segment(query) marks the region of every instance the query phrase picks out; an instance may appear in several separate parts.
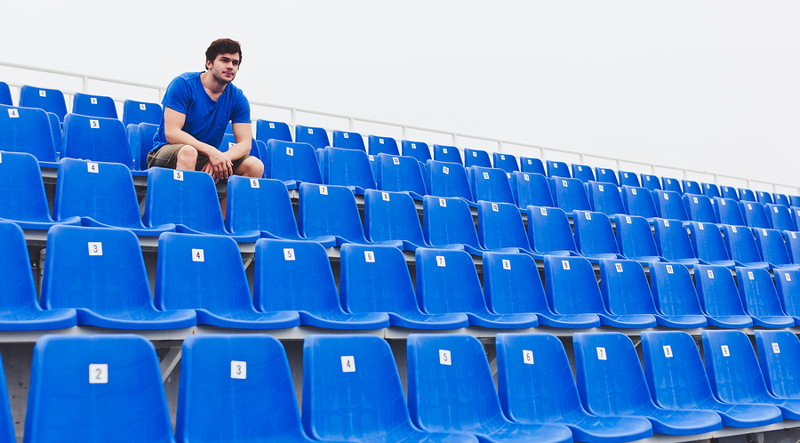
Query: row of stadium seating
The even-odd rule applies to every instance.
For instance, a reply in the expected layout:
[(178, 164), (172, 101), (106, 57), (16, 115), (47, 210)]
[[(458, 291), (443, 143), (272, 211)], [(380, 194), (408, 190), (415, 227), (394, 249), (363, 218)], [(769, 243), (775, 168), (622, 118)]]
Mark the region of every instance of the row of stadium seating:
[[(789, 331), (755, 331), (757, 355), (747, 336), (738, 331), (702, 331), (702, 346), (706, 365), (692, 337), (682, 332), (643, 332), (641, 341), (643, 363), (629, 337), (618, 333), (577, 333), (572, 337), (575, 377), (562, 342), (550, 334), (497, 334), (497, 387), (482, 343), (467, 335), (410, 335), (407, 342), (408, 393), (404, 394), (397, 364), (388, 343), (377, 336), (311, 335), (303, 343), (302, 410), (300, 414), (286, 354), (278, 340), (264, 335), (203, 335), (188, 337), (183, 344), (175, 431), (173, 435), (155, 349), (139, 336), (45, 336), (35, 345), (24, 434), (25, 442), (74, 441), (88, 442), (193, 441), (464, 441), (623, 442), (661, 435), (720, 436), (723, 428), (757, 428), (800, 418), (800, 383), (791, 375), (800, 364), (800, 339)], [(15, 440), (4, 381), (0, 415), (4, 441)]]

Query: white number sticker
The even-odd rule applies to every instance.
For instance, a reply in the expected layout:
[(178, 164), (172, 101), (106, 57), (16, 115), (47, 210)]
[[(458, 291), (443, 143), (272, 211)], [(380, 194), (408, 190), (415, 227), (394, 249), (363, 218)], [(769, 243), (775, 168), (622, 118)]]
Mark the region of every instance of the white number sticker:
[(790, 282), (792, 281), (791, 274), (787, 273), (784, 274), (786, 282)]
[(43, 90), (39, 90), (39, 96), (42, 97), (46, 97), (47, 93), (47, 91)]
[(380, 138), (378, 139), (379, 143), (380, 144), (384, 144), (384, 139)]
[(766, 229), (762, 229), (761, 232), (762, 232), (762, 236), (767, 237), (768, 235), (768, 231)]
[(364, 254), (365, 262), (370, 263), (375, 263), (376, 260), (375, 259), (374, 251), (364, 251)]
[(488, 180), (489, 178), (489, 173), (487, 172), (483, 172), (482, 175), (485, 180)]
[(440, 197), (439, 202), (440, 207), (446, 207), (447, 205), (446, 199)]
[(598, 189), (600, 192), (604, 192), (604, 186), (602, 185), (598, 185)]
[(230, 379), (241, 379), (243, 380), (247, 378), (247, 363), (244, 361), (238, 361), (232, 360), (230, 363)]
[(442, 150), (443, 154), (447, 154), (448, 153), (448, 149), (447, 148), (443, 148)]
[(102, 246), (102, 242), (88, 242), (88, 251), (90, 256), (102, 256), (103, 254)]
[(355, 363), (354, 356), (341, 356), (340, 359), (342, 372), (347, 373), (351, 373), (356, 372), (356, 367)]
[(446, 260), (444, 256), (436, 256), (436, 262), (438, 267), (446, 267)]
[(669, 195), (669, 194), (664, 193), (663, 194), (662, 193), (664, 200), (668, 201), (670, 196)]
[(582, 172), (583, 171), (582, 166), (578, 166), (578, 171)]
[(292, 248), (284, 248), (283, 250), (284, 260), (287, 261), (295, 261), (296, 258), (294, 249)]
[(724, 199), (720, 199), (722, 200), (719, 200), (720, 204), (724, 206), (728, 205), (727, 204), (725, 200)]
[(512, 269), (511, 265), (511, 261), (507, 259), (501, 259), (502, 267), (505, 270), (510, 270)]
[(394, 157), (393, 156), (392, 161), (394, 165), (399, 165), (400, 163), (400, 159), (398, 157)]
[(731, 226), (731, 230), (733, 233), (737, 233), (738, 232), (736, 226)]
[(370, 162), (374, 162), (375, 160), (375, 159), (374, 155), (369, 155), (368, 158)]
[(603, 361), (607, 360), (606, 349), (603, 347), (596, 347), (596, 352), (598, 360), (602, 360)]
[(142, 111), (146, 111), (146, 104), (142, 103), (139, 104), (139, 109)]
[(260, 188), (260, 184), (259, 180), (255, 178), (251, 178), (250, 181), (250, 187), (255, 189)]
[(107, 384), (109, 380), (108, 375), (108, 364), (89, 364), (89, 384)]
[(773, 342), (771, 345), (772, 347), (773, 353), (778, 354), (780, 353), (780, 348), (778, 343), (777, 342)]
[(530, 350), (523, 350), (523, 362), (524, 364), (533, 365), (534, 363), (534, 356), (532, 351)]
[(327, 186), (321, 185), (319, 187), (319, 191), (321, 195), (328, 195), (328, 190)]
[(504, 155), (500, 155), (500, 159), (504, 161), (505, 160), (505, 156)]
[(477, 157), (477, 151), (473, 151), (472, 154), (473, 157)]
[(773, 211), (774, 213), (778, 213), (779, 211), (777, 206), (775, 207), (773, 207)]
[(90, 103), (94, 105), (96, 105), (98, 103), (97, 98), (93, 97), (90, 98)]
[(343, 133), (343, 138), (348, 139), (349, 139), (349, 133)]
[(191, 251), (192, 257), (192, 261), (195, 262), (204, 262), (204, 250), (202, 249), (192, 249)]
[(528, 174), (523, 174), (523, 177), (524, 181), (530, 181), (530, 178)]
[(314, 134), (314, 132), (313, 128), (308, 128), (308, 134)]
[(183, 181), (183, 171), (179, 170), (174, 170), (173, 173), (173, 179), (176, 181)]
[(543, 216), (547, 216), (547, 209), (544, 207), (540, 207), (540, 214)]
[(94, 119), (90, 119), (90, 128), (94, 128), (95, 129), (100, 128), (100, 124), (99, 120)]
[(752, 205), (748, 203), (746, 206), (747, 206), (747, 210), (752, 210)]
[(441, 365), (448, 365), (448, 366), (452, 364), (451, 356), (451, 352), (448, 350), (439, 349), (439, 361)]
[(748, 271), (747, 274), (749, 280), (754, 280), (754, 275), (752, 271)]
[(704, 230), (704, 225), (702, 223), (698, 223), (698, 225), (697, 225), (699, 230)]
[(615, 263), (615, 267), (617, 272), (619, 273), (623, 272), (623, 267), (622, 263)]
[(709, 279), (714, 279), (714, 274), (713, 270), (709, 269), (707, 271), (707, 275)]
[(674, 273), (673, 266), (671, 265), (666, 265), (666, 269), (668, 274), (672, 274)]
[(729, 357), (730, 355), (729, 347), (726, 345), (721, 345), (721, 351), (723, 356), (725, 357)]
[(416, 144), (414, 143), (412, 143), (411, 146), (412, 149), (416, 149)]
[(568, 182), (566, 180), (562, 180), (562, 187), (568, 187)]
[(699, 202), (697, 197), (693, 197), (693, 202), (694, 204), (698, 204)]
[(493, 212), (499, 212), (499, 208), (497, 204), (496, 203), (492, 203), (491, 206)]
[(665, 345), (661, 348), (663, 348), (664, 356), (667, 358), (671, 358), (673, 357), (673, 353), (670, 345)]
[(98, 163), (92, 162), (87, 162), (87, 171), (90, 173), (99, 173), (99, 167)]
[(632, 224), (632, 220), (630, 216), (625, 216), (626, 223), (628, 224)]
[(8, 108), (8, 114), (9, 118), (19, 118), (19, 116), (18, 109), (14, 108), (10, 108), (9, 110)]
[(570, 270), (570, 264), (568, 260), (562, 260), (562, 266), (563, 270)]
[(635, 189), (631, 189), (631, 194), (633, 195), (637, 195), (637, 190)]
[(275, 124), (271, 122), (269, 124), (269, 128), (271, 129), (275, 129)]
[(289, 156), (293, 156), (294, 152), (292, 147), (286, 147), (286, 155)]
[(445, 175), (449, 175), (449, 167), (445, 166), (443, 166), (442, 170)]
[(584, 215), (585, 215), (585, 219), (587, 220), (591, 220), (592, 218), (591, 213), (589, 212), (585, 212)]
[(390, 201), (390, 194), (387, 192), (381, 192), (383, 202), (384, 201)]
[(669, 221), (665, 219), (663, 220), (664, 224), (665, 227), (669, 227)]

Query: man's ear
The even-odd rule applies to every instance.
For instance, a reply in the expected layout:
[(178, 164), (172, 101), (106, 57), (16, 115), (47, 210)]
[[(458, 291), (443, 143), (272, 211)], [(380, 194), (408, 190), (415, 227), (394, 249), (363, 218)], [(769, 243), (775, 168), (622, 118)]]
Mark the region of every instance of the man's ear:
[(206, 60), (205, 64), (206, 68), (206, 70), (209, 70), (212, 66), (212, 62), (211, 62), (207, 60)]

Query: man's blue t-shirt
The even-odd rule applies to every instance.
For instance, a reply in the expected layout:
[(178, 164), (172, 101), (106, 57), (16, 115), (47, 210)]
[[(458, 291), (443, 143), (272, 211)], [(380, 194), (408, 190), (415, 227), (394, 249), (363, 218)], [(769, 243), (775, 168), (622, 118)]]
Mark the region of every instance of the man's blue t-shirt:
[[(201, 82), (200, 72), (191, 72), (182, 74), (174, 79), (169, 85), (162, 101), (163, 105), (186, 115), (185, 123), (182, 129), (200, 141), (215, 147), (219, 147), (229, 121), (233, 123), (251, 123), (249, 103), (242, 91), (230, 82), (216, 102), (212, 100), (206, 92)], [(154, 137), (154, 149), (168, 143), (165, 136), (164, 119)]]

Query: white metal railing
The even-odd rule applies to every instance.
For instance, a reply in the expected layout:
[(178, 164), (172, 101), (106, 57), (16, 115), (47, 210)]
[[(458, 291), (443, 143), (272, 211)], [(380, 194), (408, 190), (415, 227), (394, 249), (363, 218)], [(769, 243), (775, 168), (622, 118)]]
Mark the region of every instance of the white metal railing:
[[(712, 180), (701, 180), (721, 185), (726, 181), (732, 181), (740, 184), (733, 186), (751, 188), (754, 183), (766, 185), (773, 192), (778, 192), (777, 187), (782, 188), (780, 192), (800, 195), (800, 186), (780, 183), (770, 183), (745, 177), (740, 177), (713, 172), (662, 165), (595, 154), (587, 154), (580, 152), (557, 148), (546, 147), (508, 140), (429, 128), (313, 110), (252, 100), (250, 105), (289, 112), (290, 117), (289, 126), (294, 127), (298, 122), (298, 113), (341, 119), (347, 121), (348, 130), (355, 131), (357, 122), (399, 128), (404, 139), (409, 131), (417, 131), (448, 136), (454, 146), (459, 146), (459, 139), (481, 140), (495, 145), (497, 152), (506, 153), (506, 146), (513, 146), (539, 153), (539, 158), (546, 159), (548, 153), (559, 153), (577, 157), (579, 163), (585, 163), (587, 158), (607, 161), (615, 165), (614, 169), (620, 170), (622, 163), (641, 166), (639, 171), (658, 175), (657, 170), (661, 169), (675, 171), (678, 179), (688, 179), (690, 175), (712, 177)], [(91, 83), (100, 82), (126, 87), (132, 87), (151, 91), (160, 101), (165, 91), (165, 87), (77, 73), (0, 61), (0, 68), (48, 74), (72, 78), (80, 81), (81, 89), (59, 88), (65, 95), (70, 96), (77, 92), (92, 93), (94, 89)], [(10, 86), (18, 88), (27, 83), (23, 81), (6, 81)], [(112, 96), (119, 106), (124, 100), (133, 97), (121, 97), (117, 94)], [(259, 118), (258, 111), (252, 111), (253, 120)], [(342, 128), (324, 128), (329, 131)]]

